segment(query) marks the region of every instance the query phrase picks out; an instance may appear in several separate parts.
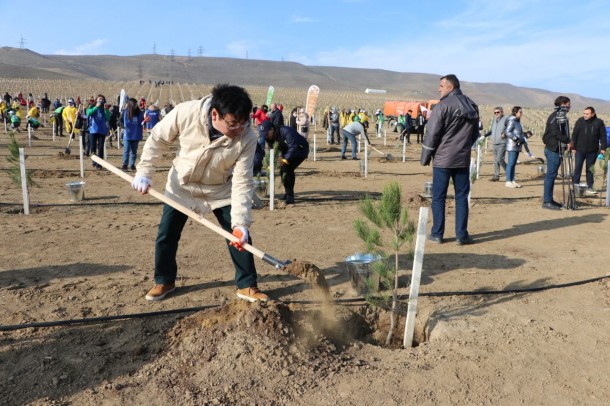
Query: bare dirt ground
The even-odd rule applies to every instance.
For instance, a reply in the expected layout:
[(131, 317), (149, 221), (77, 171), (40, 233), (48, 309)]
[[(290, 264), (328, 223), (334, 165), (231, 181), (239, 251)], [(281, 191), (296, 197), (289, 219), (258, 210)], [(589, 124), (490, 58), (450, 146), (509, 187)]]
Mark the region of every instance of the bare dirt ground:
[[(178, 255), (179, 271), (178, 290), (162, 302), (148, 303), (143, 296), (152, 285), (154, 243), (162, 206), (150, 196), (139, 197), (125, 181), (106, 171), (94, 171), (86, 161), (86, 199), (79, 203), (69, 202), (65, 183), (79, 180), (79, 161), (60, 157), (67, 143), (66, 137), (53, 143), (46, 128), (27, 150), (27, 164), (39, 186), (31, 190), (31, 215), (20, 214), (21, 192), (4, 171), (0, 175), (0, 253), (0, 325), (10, 325), (191, 309), (179, 314), (152, 315), (101, 322), (0, 331), (0, 405), (196, 405), (215, 404), (270, 405), (489, 404), (606, 405), (610, 398), (610, 283), (606, 248), (610, 239), (608, 209), (600, 205), (600, 199), (579, 199), (579, 210), (554, 212), (541, 210), (542, 181), (535, 165), (518, 164), (517, 177), (523, 188), (514, 190), (490, 181), (491, 153), (486, 154), (480, 179), (473, 186), (469, 228), (477, 244), (459, 247), (453, 243), (453, 203), (448, 204), (446, 244), (426, 244), (418, 319), (419, 346), (407, 349), (380, 346), (388, 327), (387, 313), (366, 306), (352, 289), (343, 264), (345, 257), (364, 249), (351, 224), (360, 215), (357, 202), (367, 193), (378, 195), (389, 181), (399, 181), (415, 221), (420, 207), (430, 203), (419, 196), (432, 171), (419, 165), (419, 146), (409, 146), (406, 162), (381, 162), (373, 151), (367, 179), (360, 176), (359, 162), (339, 160), (339, 151), (322, 140), (317, 162), (305, 161), (297, 172), (296, 205), (254, 212), (253, 245), (280, 260), (297, 258), (316, 264), (325, 276), (336, 305), (323, 305), (310, 285), (257, 259), (259, 286), (275, 300), (265, 306), (235, 300), (232, 266), (223, 239), (193, 220), (187, 223)], [(406, 252), (400, 256), (402, 294), (407, 292), (412, 264)], [(1, 168), (6, 169), (8, 135), (0, 134)], [(400, 149), (375, 139), (376, 147), (400, 157)], [(109, 148), (109, 161), (120, 166), (120, 150)], [(153, 182), (162, 187), (171, 157)], [(533, 153), (543, 157), (541, 141), (532, 140)], [(27, 147), (27, 138), (22, 133), (17, 139)], [(555, 200), (561, 200), (559, 182)], [(493, 295), (482, 291), (508, 291)], [(403, 317), (397, 335), (402, 336)]]

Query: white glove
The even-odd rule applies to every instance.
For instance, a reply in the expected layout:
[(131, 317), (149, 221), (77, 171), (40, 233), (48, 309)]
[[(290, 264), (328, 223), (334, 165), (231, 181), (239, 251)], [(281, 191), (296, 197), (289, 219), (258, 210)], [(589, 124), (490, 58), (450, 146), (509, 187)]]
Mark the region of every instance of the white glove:
[(239, 240), (236, 242), (232, 242), (229, 244), (235, 247), (240, 251), (243, 251), (242, 245), (246, 244), (248, 241), (248, 229), (242, 226), (237, 226), (233, 228), (233, 232), (231, 233)]
[(133, 178), (132, 184), (132, 188), (141, 193), (142, 194), (146, 194), (148, 190), (148, 188), (152, 186), (152, 180), (149, 178), (143, 176), (137, 175)]
[(530, 158), (534, 158), (534, 155), (530, 153), (528, 153), (528, 157)]

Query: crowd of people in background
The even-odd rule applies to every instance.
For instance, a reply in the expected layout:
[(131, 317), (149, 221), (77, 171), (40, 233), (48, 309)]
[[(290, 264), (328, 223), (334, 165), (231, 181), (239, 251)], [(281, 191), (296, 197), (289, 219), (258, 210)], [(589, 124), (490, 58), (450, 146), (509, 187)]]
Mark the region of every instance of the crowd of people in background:
[[(95, 154), (103, 157), (105, 143), (115, 140), (123, 145), (122, 170), (135, 170), (139, 144), (174, 107), (173, 103), (167, 103), (160, 109), (156, 103), (148, 103), (144, 98), (123, 100), (124, 108), (120, 110), (121, 99), (111, 104), (102, 94), (82, 101), (80, 97), (65, 99), (65, 106), (57, 97), (53, 102), (46, 93), (37, 99), (31, 93), (25, 94), (20, 92), (12, 97), (7, 91), (0, 100), (0, 116), (10, 131), (21, 132), (25, 127), (34, 130), (44, 126), (40, 118), (47, 114), (55, 135), (62, 137), (80, 137), (86, 157)], [(377, 109), (371, 118), (363, 108), (339, 108), (327, 105), (322, 111), (322, 117), (310, 117), (303, 106), (296, 106), (284, 117), (284, 104), (274, 102), (269, 105), (254, 106), (250, 115), (251, 123), (259, 129), (255, 173), (260, 173), (266, 145), (280, 144), (280, 154), (286, 155), (295, 146), (308, 151), (312, 130), (318, 119), (326, 133), (327, 145), (338, 145), (341, 151), (337, 159), (346, 160), (348, 141), (351, 147), (351, 160), (358, 160), (357, 138), (370, 142), (367, 134), (372, 124), (377, 138), (382, 136), (385, 127), (393, 120), (398, 141), (412, 144), (412, 135), (416, 135), (415, 143), (424, 143), (424, 132), (431, 112), (424, 108), (399, 113), (396, 117), (386, 117), (381, 109)], [(528, 139), (534, 134), (522, 127), (523, 108), (514, 105), (507, 117), (502, 106), (493, 108), (493, 116), (488, 129), (479, 140), (490, 137), (493, 154), (493, 174), (490, 181), (499, 181), (503, 170), (506, 187), (518, 188), (522, 187), (516, 180), (516, 168), (523, 148), (530, 159), (534, 157), (528, 146)], [(568, 148), (576, 154), (572, 181), (579, 184), (583, 166), (586, 174), (587, 195), (595, 195), (591, 167), (596, 159), (606, 153), (605, 123), (595, 115), (595, 108), (588, 106), (575, 125), (572, 138), (566, 137), (561, 138)], [(291, 162), (283, 168), (282, 179), (288, 178), (288, 186), (284, 199), (289, 204), (294, 203), (294, 170), (303, 161), (299, 158), (298, 163)], [(545, 186), (544, 208), (559, 207), (549, 196), (550, 186)], [(549, 178), (556, 177), (556, 165), (552, 163), (546, 173)], [(555, 144), (548, 146), (545, 141), (545, 155), (548, 163), (548, 149), (555, 149)], [(171, 82), (155, 81), (155, 86), (162, 86)], [(478, 133), (484, 128), (479, 118)], [(307, 148), (299, 142), (302, 137), (307, 144)], [(550, 163), (556, 162), (555, 156), (551, 154)], [(99, 165), (93, 163), (94, 168), (101, 169)], [(293, 134), (298, 134), (301, 138), (293, 138)]]

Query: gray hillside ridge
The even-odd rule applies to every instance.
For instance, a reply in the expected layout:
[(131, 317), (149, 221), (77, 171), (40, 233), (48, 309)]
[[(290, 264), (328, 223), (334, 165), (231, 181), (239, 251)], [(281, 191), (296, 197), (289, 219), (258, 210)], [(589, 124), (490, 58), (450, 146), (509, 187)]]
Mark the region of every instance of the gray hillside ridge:
[[(0, 47), (0, 78), (27, 78), (124, 81), (140, 80), (139, 71), (143, 80), (172, 80), (176, 82), (210, 84), (225, 82), (247, 86), (306, 87), (314, 83), (322, 89), (363, 92), (367, 88), (384, 89), (393, 95), (399, 94), (406, 100), (426, 100), (438, 98), (437, 90), (439, 77), (450, 72), (444, 72), (440, 74), (397, 72), (380, 69), (351, 68), (324, 66), (307, 66), (294, 62), (212, 57), (194, 57), (147, 54), (131, 56), (101, 55), (42, 55), (30, 50), (8, 47)], [(479, 83), (462, 81), (462, 90), (480, 105), (508, 104), (539, 108), (551, 108), (554, 100), (561, 92), (515, 86), (508, 83)], [(577, 108), (591, 105), (601, 112), (610, 113), (610, 101), (584, 97), (574, 94), (564, 93), (572, 99), (572, 105)]]

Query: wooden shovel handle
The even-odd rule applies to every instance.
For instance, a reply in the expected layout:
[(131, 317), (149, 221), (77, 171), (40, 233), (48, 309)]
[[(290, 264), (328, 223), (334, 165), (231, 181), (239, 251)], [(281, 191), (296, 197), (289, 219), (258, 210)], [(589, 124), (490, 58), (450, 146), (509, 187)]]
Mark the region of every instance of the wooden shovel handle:
[[(234, 242), (238, 242), (238, 240), (235, 236), (186, 207), (179, 203), (169, 198), (151, 187), (148, 190), (148, 194), (179, 211), (230, 241)], [(133, 181), (133, 177), (99, 157), (95, 155), (91, 155), (92, 160), (130, 183)], [(250, 252), (255, 256), (268, 262), (269, 256), (260, 250), (249, 244), (247, 243), (240, 245), (246, 250)]]

